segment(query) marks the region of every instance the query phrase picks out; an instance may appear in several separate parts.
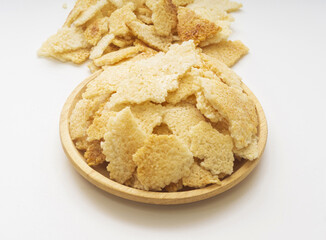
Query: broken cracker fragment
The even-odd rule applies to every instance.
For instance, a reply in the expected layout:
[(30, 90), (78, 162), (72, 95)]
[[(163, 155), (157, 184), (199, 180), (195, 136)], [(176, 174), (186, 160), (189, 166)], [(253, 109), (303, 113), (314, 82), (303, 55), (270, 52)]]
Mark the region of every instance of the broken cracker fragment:
[(178, 34), (180, 38), (182, 41), (186, 41), (191, 39), (194, 40), (194, 41), (196, 45), (217, 33), (220, 29), (215, 23), (205, 19), (196, 14), (195, 12), (187, 8), (183, 7), (179, 7), (178, 10), (178, 23), (177, 28)]
[(252, 141), (257, 132), (258, 118), (255, 105), (252, 99), (251, 99), (244, 93), (232, 87), (230, 87), (219, 80), (215, 79), (202, 78), (201, 81), (202, 87), (206, 98), (219, 113), (228, 121), (229, 125), (229, 130), (234, 141), (236, 149), (241, 149), (248, 146)]
[(182, 178), (189, 175), (191, 166), (194, 161), (191, 153), (185, 145), (174, 135), (150, 135), (146, 140), (144, 144), (133, 156), (133, 160), (137, 166), (137, 175), (139, 180), (145, 188), (147, 190), (160, 190), (171, 183), (177, 183)]
[(86, 161), (89, 166), (93, 166), (98, 165), (104, 162), (105, 162), (105, 155), (102, 153), (101, 142), (97, 140), (90, 142), (85, 153), (84, 154)]
[(199, 167), (198, 163), (194, 162), (190, 170), (190, 175), (183, 178), (182, 177), (182, 182), (184, 186), (198, 188), (202, 188), (210, 184), (216, 184), (220, 185), (221, 183), (219, 180), (218, 176), (214, 176), (210, 171), (206, 170), (200, 166)]
[(92, 50), (90, 55), (90, 59), (95, 59), (101, 57), (106, 48), (108, 47), (114, 38), (114, 34), (110, 33), (108, 33), (102, 38)]
[(168, 192), (176, 192), (182, 189), (183, 187), (182, 179), (180, 180), (176, 183), (173, 183), (173, 182), (166, 186), (163, 190), (167, 191)]
[(233, 165), (234, 159), (232, 149), (233, 151), (233, 146), (232, 137), (224, 135), (220, 133), (215, 129), (208, 122), (201, 121), (200, 123), (193, 127), (190, 131), (191, 144), (190, 149), (194, 156), (204, 160), (200, 165), (211, 172), (211, 173), (216, 175), (222, 173), (231, 174), (233, 171)]
[(130, 22), (136, 20), (136, 15), (132, 12), (136, 9), (133, 3), (129, 2), (129, 3), (120, 8), (119, 8), (113, 12), (109, 18), (109, 22), (110, 32), (116, 36), (123, 36), (128, 34), (129, 33), (129, 29), (126, 25), (127, 22)]
[(222, 116), (220, 114), (210, 103), (205, 97), (203, 92), (201, 91), (203, 90), (199, 90), (195, 93), (196, 97), (196, 105), (197, 109), (199, 109), (202, 114), (212, 122), (217, 122), (222, 120)]
[(107, 4), (107, 0), (98, 0), (95, 4), (90, 6), (78, 16), (78, 18), (72, 23), (76, 26), (80, 26), (84, 24), (89, 20), (95, 16), (97, 12), (98, 12)]
[(206, 47), (203, 48), (203, 53), (215, 58), (222, 62), (229, 67), (231, 67), (237, 62), (245, 55), (247, 54), (249, 50), (241, 41), (237, 40), (238, 41), (223, 41), (217, 44), (210, 45)]
[(156, 33), (160, 36), (166, 37), (170, 35), (173, 29), (176, 27), (177, 23), (177, 10), (175, 6), (172, 2), (171, 0), (146, 0), (146, 4), (152, 12), (152, 19)]
[(99, 67), (105, 65), (112, 65), (123, 60), (131, 57), (138, 53), (141, 50), (137, 47), (134, 46), (130, 47), (129, 47), (121, 49), (120, 50), (109, 53), (106, 54), (94, 60), (94, 64)]
[(104, 34), (108, 32), (108, 17), (103, 17), (101, 18), (97, 18), (95, 19), (89, 24), (84, 32), (84, 35), (88, 43), (92, 44), (93, 46), (97, 44)]
[(194, 2), (194, 0), (172, 0), (172, 2), (175, 6), (179, 7), (177, 6), (185, 6)]
[(131, 112), (129, 107), (128, 107), (121, 111), (114, 117), (108, 122), (108, 130), (104, 136), (104, 141), (101, 145), (103, 150), (103, 153), (106, 157), (106, 161), (109, 162), (107, 169), (110, 173), (110, 178), (122, 184), (127, 180), (131, 178), (136, 166), (132, 158), (133, 154), (143, 145), (146, 137), (146, 134), (139, 128), (137, 123), (134, 117)]
[(234, 151), (233, 151), (236, 157), (238, 157), (252, 161), (253, 160), (257, 158), (258, 158), (259, 153), (258, 144), (258, 137), (254, 137), (254, 138), (250, 144), (246, 147), (242, 149), (234, 149)]
[(150, 26), (145, 24), (138, 21), (131, 21), (133, 22), (128, 22), (127, 25), (131, 30), (133, 34), (145, 43), (157, 50), (160, 50), (165, 52), (169, 50), (168, 49), (172, 41), (172, 36), (162, 37), (161, 37), (156, 34), (154, 26)]
[(74, 7), (69, 14), (64, 24), (65, 27), (70, 27), (73, 22), (78, 18), (80, 14), (92, 5), (97, 4), (95, 3), (99, 0), (77, 0)]

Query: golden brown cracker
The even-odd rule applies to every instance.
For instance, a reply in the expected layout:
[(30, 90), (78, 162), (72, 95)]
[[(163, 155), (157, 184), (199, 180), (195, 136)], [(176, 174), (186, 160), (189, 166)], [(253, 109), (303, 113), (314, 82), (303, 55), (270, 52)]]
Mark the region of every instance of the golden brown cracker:
[(99, 67), (105, 65), (112, 65), (123, 60), (131, 57), (138, 53), (140, 49), (138, 47), (132, 46), (130, 47), (125, 48), (109, 53), (108, 53), (94, 60), (94, 64)]
[(104, 162), (106, 158), (104, 154), (102, 153), (101, 142), (97, 140), (90, 142), (87, 148), (87, 150), (84, 154), (84, 156), (88, 165), (93, 166), (98, 165)]

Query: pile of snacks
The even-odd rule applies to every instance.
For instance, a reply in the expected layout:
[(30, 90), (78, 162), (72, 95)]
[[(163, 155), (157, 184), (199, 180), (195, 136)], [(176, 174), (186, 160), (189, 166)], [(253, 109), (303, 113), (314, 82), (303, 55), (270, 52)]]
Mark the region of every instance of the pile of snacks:
[(94, 72), (108, 65), (113, 65), (144, 52), (152, 54), (158, 51), (166, 52), (171, 44), (178, 43), (193, 39), (195, 44), (203, 49), (204, 53), (216, 57), (230, 67), (249, 51), (240, 41), (226, 41), (231, 33), (230, 24), (234, 18), (228, 13), (237, 10), (243, 5), (227, 0), (78, 0), (61, 29), (47, 40), (38, 51), (39, 56), (51, 57), (64, 62), (69, 61), (79, 64), (90, 58), (89, 69)]
[(201, 188), (211, 184), (221, 184), (220, 180), (233, 173), (235, 159), (255, 160), (258, 156), (258, 139), (257, 135), (258, 119), (255, 104), (242, 89), (241, 79), (230, 67), (249, 51), (240, 41), (231, 41), (227, 40), (231, 32), (230, 23), (233, 19), (229, 13), (240, 8), (241, 4), (223, 0), (78, 0), (62, 28), (45, 42), (39, 51), (40, 55), (80, 64), (90, 58), (89, 67), (94, 74), (94, 79), (90, 81), (70, 116), (70, 135), (76, 146), (83, 154), (89, 166), (105, 165), (111, 179), (122, 184), (139, 189), (151, 191), (177, 191), (193, 188)]

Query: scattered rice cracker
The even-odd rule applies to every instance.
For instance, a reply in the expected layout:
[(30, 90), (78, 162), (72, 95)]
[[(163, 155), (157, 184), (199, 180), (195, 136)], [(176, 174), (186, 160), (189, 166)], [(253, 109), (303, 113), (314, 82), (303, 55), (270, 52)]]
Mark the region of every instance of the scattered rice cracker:
[(129, 47), (121, 49), (120, 50), (109, 53), (106, 54), (101, 57), (94, 60), (94, 64), (99, 67), (105, 65), (112, 65), (123, 60), (131, 57), (138, 53), (140, 50), (138, 47), (134, 46), (130, 47)]
[(121, 8), (122, 7), (130, 2), (133, 2), (131, 3), (135, 4), (136, 8), (140, 7), (141, 6), (145, 3), (145, 0), (108, 0), (118, 8)]
[(206, 99), (210, 102), (215, 109), (228, 121), (229, 125), (229, 130), (234, 141), (236, 149), (241, 149), (248, 146), (252, 141), (257, 132), (258, 119), (254, 102), (245, 94), (232, 87), (230, 87), (222, 82), (218, 79), (214, 79), (202, 78), (201, 82)]
[(77, 103), (70, 117), (70, 135), (73, 141), (87, 136), (87, 130), (90, 125), (91, 125), (93, 116), (100, 106), (106, 99), (104, 95), (102, 98), (98, 98), (95, 100), (86, 99), (82, 99), (78, 102)]
[(95, 45), (99, 42), (103, 35), (107, 33), (108, 31), (108, 22), (109, 18), (107, 17), (104, 17), (100, 18), (96, 18), (89, 24), (84, 32), (84, 34), (86, 41), (90, 44), (94, 46)]
[(51, 54), (58, 53), (69, 52), (74, 51), (80, 49), (88, 48), (89, 47), (88, 43), (85, 38), (82, 30), (78, 28), (72, 27), (61, 27), (56, 34), (48, 38), (46, 42), (43, 43), (41, 47), (38, 51), (38, 55), (41, 56), (50, 56)]
[(240, 150), (234, 149), (234, 153), (236, 157), (245, 158), (243, 159), (251, 160), (251, 161), (257, 158), (258, 158), (259, 153), (258, 148), (258, 137), (254, 137), (253, 141), (246, 147)]
[(133, 3), (129, 2), (129, 3), (118, 9), (112, 13), (109, 19), (109, 21), (110, 33), (114, 34), (116, 36), (123, 36), (128, 34), (129, 33), (129, 29), (126, 25), (127, 22), (130, 22), (136, 20), (136, 15), (132, 12), (136, 9)]
[(85, 158), (87, 163), (89, 166), (93, 166), (98, 165), (104, 162), (106, 158), (104, 154), (102, 153), (101, 142), (96, 140), (97, 141), (94, 141), (90, 142), (86, 152), (84, 154), (84, 158)]
[(200, 87), (198, 83), (198, 79), (199, 75), (198, 69), (194, 68), (192, 68), (190, 72), (186, 73), (184, 77), (179, 80), (179, 86), (177, 90), (173, 92), (170, 92), (166, 98), (166, 102), (170, 103), (171, 104), (176, 104), (187, 98), (191, 95), (198, 91)]
[(178, 35), (182, 41), (186, 41), (192, 39), (193, 39), (196, 45), (205, 40), (211, 36), (216, 34), (220, 29), (216, 24), (200, 17), (193, 11), (187, 8), (183, 7), (179, 7), (178, 10), (178, 23), (177, 27)]
[(217, 44), (210, 45), (204, 48), (203, 49), (203, 53), (216, 58), (220, 61), (222, 62), (229, 67), (231, 67), (237, 62), (241, 59), (241, 57), (247, 54), (249, 50), (242, 42), (238, 40), (239, 41), (223, 41)]
[(222, 81), (223, 82), (229, 86), (239, 90), (241, 93), (242, 91), (241, 82), (241, 78), (230, 68), (225, 65), (224, 63), (213, 57), (211, 57), (205, 54), (201, 54), (201, 57), (207, 68), (217, 75)]
[(173, 183), (173, 182), (166, 186), (163, 190), (167, 191), (168, 192), (176, 192), (182, 189), (183, 187), (182, 179), (180, 180), (176, 183)]
[(114, 38), (114, 34), (110, 33), (108, 33), (102, 38), (92, 50), (90, 55), (90, 59), (95, 59), (101, 57), (106, 48), (107, 48)]
[(194, 0), (172, 0), (172, 2), (175, 6), (179, 7), (177, 6), (185, 6), (194, 2)]
[(95, 62), (91, 62), (87, 65), (91, 73), (94, 73), (102, 69), (100, 68), (102, 67), (98, 67), (93, 63)]
[(95, 4), (90, 6), (78, 16), (78, 18), (72, 23), (76, 26), (80, 26), (84, 24), (89, 20), (95, 16), (97, 12), (98, 12), (106, 5), (108, 0), (98, 0)]
[(109, 162), (107, 169), (110, 173), (110, 178), (122, 184), (127, 180), (132, 177), (132, 175), (135, 170), (136, 166), (133, 161), (132, 156), (144, 143), (146, 135), (138, 126), (136, 121), (131, 112), (129, 107), (128, 107), (118, 113), (116, 117), (112, 118), (108, 123), (108, 130), (104, 137), (104, 141), (101, 145), (103, 150), (103, 153), (106, 157), (106, 161)]
[(144, 186), (141, 183), (138, 179), (137, 174), (137, 172), (134, 172), (131, 178), (127, 180), (124, 184), (127, 186), (138, 189), (143, 190), (145, 190)]
[(224, 135), (220, 133), (216, 130), (207, 122), (202, 121), (194, 127), (190, 129), (191, 143), (190, 149), (194, 156), (205, 160), (199, 164), (203, 167), (213, 173), (211, 174), (217, 175), (221, 173), (231, 174), (233, 171), (233, 166), (234, 158), (232, 150), (233, 146), (232, 137)]
[(160, 50), (166, 52), (168, 49), (172, 41), (172, 37), (171, 35), (167, 37), (161, 37), (156, 34), (154, 26), (150, 26), (145, 24), (138, 21), (131, 21), (133, 22), (128, 22), (127, 25), (131, 30), (133, 34), (145, 43), (157, 50)]
[(175, 6), (172, 2), (171, 0), (146, 0), (146, 4), (149, 9), (152, 10), (152, 20), (157, 34), (164, 37), (169, 36), (174, 28), (176, 27), (177, 23), (177, 10)]
[(99, 0), (77, 0), (74, 7), (69, 14), (64, 24), (65, 27), (70, 27), (71, 25), (77, 18), (80, 14), (92, 5), (97, 4), (95, 3)]
[(150, 135), (146, 140), (143, 147), (140, 148), (133, 156), (133, 160), (137, 166), (137, 175), (139, 180), (146, 190), (160, 190), (171, 183), (177, 183), (182, 178), (189, 175), (191, 166), (194, 161), (191, 153), (185, 145), (174, 135)]
[(204, 169), (195, 162), (194, 162), (190, 170), (191, 171), (189, 176), (183, 178), (182, 181), (183, 185), (185, 186), (197, 188), (202, 188), (210, 184), (216, 184), (220, 185), (221, 183), (219, 180), (218, 176), (214, 176), (211, 172)]
[(202, 115), (196, 107), (190, 104), (182, 103), (179, 104), (175, 106), (169, 105), (166, 106), (166, 109), (165, 114), (163, 118), (163, 122), (166, 123), (169, 128), (173, 133), (173, 134), (177, 136), (188, 146), (190, 146), (191, 141), (189, 133), (190, 129), (197, 124), (202, 121), (206, 121)]
[(86, 61), (88, 58), (90, 54), (90, 50), (88, 49), (80, 49), (69, 52), (58, 53), (52, 52), (51, 52), (45, 55), (48, 57), (51, 57), (56, 59), (62, 62), (66, 62), (68, 61), (72, 62), (76, 64), (80, 64)]
[(131, 46), (133, 44), (134, 40), (135, 39), (127, 39), (116, 37), (115, 37), (112, 42), (112, 44), (113, 44), (118, 47), (121, 48), (128, 47), (126, 46)]
[(216, 44), (222, 41), (226, 41), (232, 32), (230, 28), (231, 21), (227, 20), (219, 20), (217, 24), (221, 29), (221, 30), (217, 32), (218, 33), (214, 35), (201, 42), (199, 45), (200, 47), (204, 47), (212, 44)]
[(205, 97), (203, 91), (199, 90), (200, 91), (197, 91), (195, 95), (196, 97), (196, 105), (197, 109), (199, 109), (202, 114), (212, 122), (218, 122), (222, 120), (222, 116), (219, 113), (209, 102)]
[[(112, 109), (116, 106), (122, 104), (129, 103), (133, 104), (134, 103), (139, 104), (143, 102), (150, 101), (157, 103), (163, 103), (169, 91), (175, 91), (178, 87), (178, 79), (180, 78), (192, 67), (200, 64), (200, 60), (197, 53), (194, 45), (191, 40), (180, 45), (173, 45), (167, 53), (161, 52), (152, 57), (133, 62), (132, 64), (127, 65), (128, 68), (124, 70), (124, 75), (121, 79), (115, 76), (116, 86), (116, 93), (113, 94), (110, 100), (109, 104)], [(117, 73), (123, 76), (123, 73)]]
[(146, 134), (150, 134), (152, 133), (154, 128), (162, 123), (162, 117), (164, 113), (164, 111), (163, 107), (159, 104), (155, 104), (148, 102), (138, 105), (134, 105), (130, 107), (131, 111), (135, 118), (139, 126)]

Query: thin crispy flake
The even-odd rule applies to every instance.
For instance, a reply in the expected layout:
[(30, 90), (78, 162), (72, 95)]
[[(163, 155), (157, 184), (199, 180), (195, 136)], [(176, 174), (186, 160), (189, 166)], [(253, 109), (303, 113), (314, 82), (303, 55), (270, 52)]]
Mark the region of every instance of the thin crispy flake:
[(109, 33), (102, 38), (92, 50), (90, 55), (90, 59), (95, 59), (101, 57), (106, 48), (107, 48), (114, 38), (114, 35)]
[(183, 178), (182, 181), (184, 186), (192, 187), (197, 188), (201, 188), (206, 186), (210, 184), (221, 184), (219, 180), (218, 176), (214, 176), (210, 171), (204, 169), (195, 162), (194, 162), (190, 170), (191, 171), (189, 176)]
[(102, 18), (96, 18), (89, 24), (84, 32), (84, 35), (88, 43), (89, 43), (92, 45), (96, 45), (102, 37), (102, 35), (108, 32), (108, 17), (104, 17)]
[(112, 33), (116, 36), (123, 36), (128, 34), (129, 33), (129, 29), (126, 25), (127, 22), (130, 22), (136, 20), (136, 15), (132, 12), (136, 9), (135, 8), (134, 4), (130, 2), (122, 7), (113, 12), (110, 17), (109, 20), (110, 33)]
[(196, 92), (196, 105), (197, 109), (199, 109), (202, 114), (212, 122), (217, 122), (222, 120), (222, 116), (219, 113), (210, 103), (205, 97), (203, 92), (200, 90)]
[(83, 48), (87, 48), (89, 46), (84, 36), (83, 32), (80, 28), (70, 27), (64, 27), (60, 29), (59, 29), (57, 33), (53, 36), (49, 37), (47, 41), (43, 43), (42, 47), (39, 49), (38, 54), (41, 56), (48, 56), (52, 53), (58, 53), (69, 52)]
[(169, 94), (166, 99), (167, 102), (172, 104), (176, 104), (187, 98), (199, 90), (198, 77), (198, 71), (194, 68), (188, 73), (180, 80), (178, 89), (176, 91), (169, 93)]
[(158, 50), (160, 50), (166, 52), (168, 49), (172, 41), (172, 36), (162, 37), (161, 37), (156, 34), (154, 26), (150, 26), (145, 24), (138, 21), (133, 21), (126, 24), (130, 28), (134, 35), (147, 44), (152, 47)]
[(217, 44), (210, 45), (204, 48), (203, 49), (203, 53), (216, 58), (220, 61), (222, 62), (229, 67), (233, 66), (236, 62), (238, 62), (241, 57), (247, 54), (249, 49), (240, 41), (236, 41), (223, 41)]
[(182, 77), (191, 67), (200, 64), (193, 42), (189, 41), (190, 42), (185, 42), (181, 45), (173, 45), (167, 53), (159, 53), (152, 57), (134, 62), (128, 66), (127, 64), (128, 69), (124, 70), (124, 73), (120, 73), (123, 77), (119, 82), (117, 77), (116, 93), (113, 94), (109, 103), (112, 108), (117, 105), (127, 103), (136, 103), (138, 104), (143, 102), (150, 101), (157, 103), (161, 103), (164, 102), (168, 92), (176, 90), (178, 86), (178, 79)]
[(153, 23), (152, 18), (145, 15), (139, 15), (141, 14), (137, 15), (137, 18), (143, 22), (144, 23), (148, 25), (152, 25)]
[(199, 122), (204, 121), (204, 118), (197, 108), (190, 104), (186, 104), (182, 103), (175, 106), (168, 105), (164, 115), (163, 122), (167, 124), (170, 129), (172, 130), (173, 134), (177, 136), (188, 146), (190, 146), (191, 139), (190, 138), (189, 132), (191, 128), (199, 123)]
[(92, 5), (97, 4), (95, 3), (99, 0), (77, 0), (75, 5), (71, 12), (69, 14), (64, 25), (66, 27), (70, 27), (70, 25), (78, 18), (80, 14)]
[(217, 33), (220, 29), (215, 23), (205, 19), (199, 16), (193, 11), (187, 8), (182, 7), (178, 7), (178, 23), (177, 27), (178, 35), (182, 41), (186, 41), (192, 39), (193, 39), (196, 45), (213, 35)]
[(131, 57), (138, 53), (140, 50), (138, 47), (134, 46), (130, 47), (129, 47), (121, 49), (120, 50), (109, 53), (106, 54), (101, 57), (94, 60), (95, 65), (98, 66), (108, 65), (112, 65), (123, 60)]
[(127, 186), (129, 186), (137, 189), (144, 190), (146, 189), (144, 187), (138, 179), (137, 172), (134, 172), (131, 178), (127, 180), (124, 184)]
[[(202, 59), (204, 62), (207, 68), (217, 75), (221, 80), (229, 86), (237, 89), (240, 91), (242, 91), (241, 83), (241, 79), (233, 70), (217, 59), (209, 56), (205, 54), (201, 54)], [(211, 77), (207, 76), (205, 76), (209, 78)]]
[(175, 6), (179, 7), (177, 6), (185, 6), (194, 2), (194, 0), (172, 0), (172, 2)]
[(94, 63), (95, 62), (91, 62), (87, 65), (91, 73), (94, 73), (100, 70), (101, 70), (101, 68), (96, 66)]
[(157, 34), (161, 36), (165, 36), (165, 37), (170, 35), (172, 30), (176, 27), (177, 23), (177, 10), (175, 6), (176, 5), (173, 5), (171, 0), (146, 0), (146, 4), (152, 11), (152, 20)]
[(249, 160), (253, 160), (257, 158), (259, 153), (258, 148), (258, 137), (254, 137), (252, 142), (246, 147), (242, 149), (236, 150), (238, 149), (234, 149), (235, 156), (243, 158)]
[(45, 56), (54, 58), (62, 62), (65, 62), (70, 61), (77, 64), (80, 64), (86, 61), (88, 58), (90, 54), (90, 50), (88, 49), (77, 49), (77, 50), (66, 52), (60, 53), (50, 52), (45, 55)]
[(220, 133), (212, 127), (209, 123), (202, 121), (197, 125), (190, 130), (191, 142), (190, 149), (194, 156), (204, 160), (200, 165), (212, 173), (216, 175), (222, 173), (231, 174), (233, 171), (233, 165), (234, 159), (232, 150), (233, 146), (232, 137), (224, 135)]
[(227, 19), (228, 20), (218, 20), (216, 23), (216, 25), (220, 27), (222, 29), (219, 31), (214, 35), (201, 42), (199, 45), (200, 47), (204, 47), (212, 44), (216, 44), (222, 41), (226, 41), (232, 32), (230, 28), (231, 20)]
[(228, 86), (217, 79), (202, 78), (201, 81), (203, 89), (205, 96), (215, 109), (217, 109), (222, 116), (229, 122), (229, 130), (234, 141), (236, 149), (241, 149), (248, 146), (252, 141), (253, 137), (257, 133), (258, 119), (254, 102), (245, 94), (232, 87)]
[(106, 157), (106, 159), (109, 163), (107, 169), (110, 173), (110, 177), (118, 182), (123, 184), (127, 180), (131, 178), (136, 166), (132, 159), (132, 155), (143, 145), (146, 137), (145, 133), (139, 128), (129, 108), (128, 107), (123, 110), (117, 114), (117, 116), (110, 120), (108, 124), (108, 130), (104, 137), (104, 141), (102, 144), (103, 152)]
[(100, 141), (93, 141), (91, 142), (90, 142), (84, 155), (85, 158), (88, 165), (93, 166), (100, 164), (104, 162), (105, 162), (106, 157), (105, 156), (102, 152), (102, 147), (101, 149)]
[(98, 12), (107, 4), (107, 0), (99, 0), (95, 3), (97, 4), (92, 5), (85, 10), (85, 11), (81, 13), (79, 17), (73, 22), (75, 26), (79, 26), (84, 24), (89, 20), (95, 16), (97, 12)]
[(153, 132), (154, 127), (155, 127), (161, 124), (164, 111), (163, 107), (159, 104), (155, 104), (148, 102), (138, 105), (134, 105), (130, 107), (133, 114), (137, 122), (140, 127), (145, 133), (150, 134)]
[(142, 147), (134, 154), (133, 159), (137, 166), (137, 172), (138, 178), (146, 190), (160, 190), (171, 183), (177, 183), (182, 178), (189, 175), (191, 166), (194, 161), (191, 153), (185, 145), (174, 135), (150, 135), (145, 142), (144, 146)]
[(134, 39), (127, 39), (116, 37), (115, 37), (112, 42), (112, 44), (113, 44), (118, 47), (121, 48), (122, 48), (132, 45), (134, 41)]

